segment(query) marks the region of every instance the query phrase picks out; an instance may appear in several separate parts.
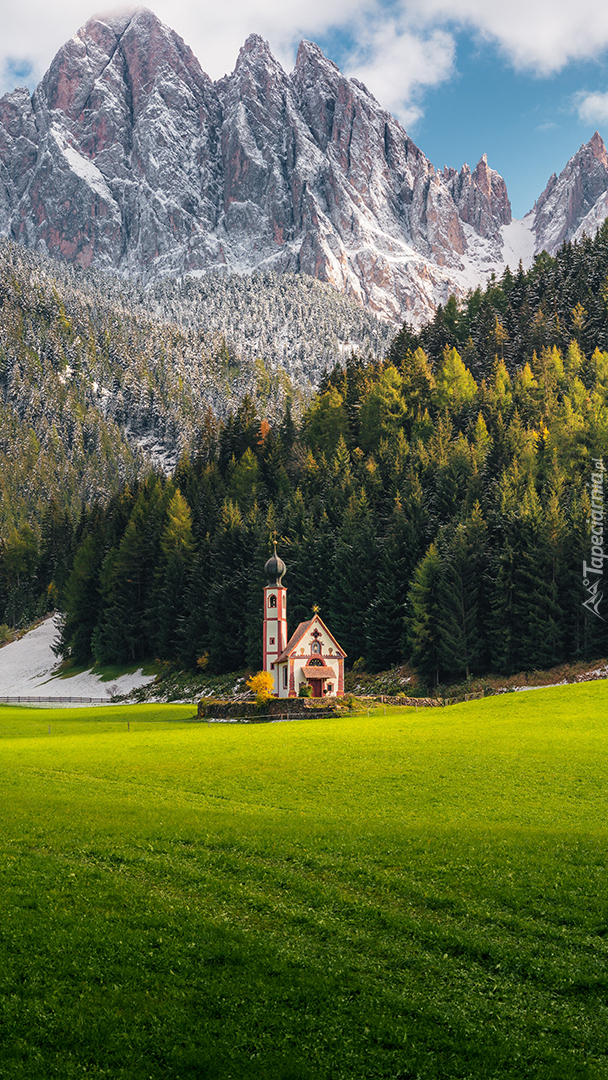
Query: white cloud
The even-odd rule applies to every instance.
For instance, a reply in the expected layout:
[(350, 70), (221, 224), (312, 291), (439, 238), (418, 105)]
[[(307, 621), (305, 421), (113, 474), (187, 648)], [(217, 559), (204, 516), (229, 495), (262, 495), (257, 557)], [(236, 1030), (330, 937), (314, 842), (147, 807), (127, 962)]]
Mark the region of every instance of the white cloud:
[(345, 66), (347, 73), (365, 83), (384, 107), (398, 116), (406, 126), (411, 126), (420, 118), (422, 111), (420, 101), (423, 90), (448, 79), (454, 74), (455, 42), (453, 36), (438, 28), (426, 33), (413, 33), (407, 26), (395, 19), (377, 20), (375, 25), (364, 27), (358, 38), (358, 45)]
[(436, 22), (448, 22), (470, 29), (483, 39), (494, 42), (516, 68), (544, 75), (555, 73), (572, 61), (597, 58), (608, 46), (608, 4), (601, 0), (540, 0), (428, 0), (402, 0), (411, 20), (419, 20), (424, 26)]
[(608, 123), (608, 93), (594, 92), (586, 92), (582, 91), (575, 95), (574, 102), (574, 106), (580, 120), (585, 123), (592, 124), (603, 124)]
[[(278, 59), (289, 69), (293, 61), (295, 47), (302, 36), (315, 40), (328, 33), (343, 34), (354, 44), (345, 70), (363, 80), (381, 103), (411, 124), (421, 113), (424, 90), (454, 75), (457, 34), (463, 28), (494, 44), (515, 67), (544, 76), (557, 71), (573, 60), (597, 57), (608, 47), (608, 2), (602, 0), (500, 0), (287, 0), (226, 0), (219, 4), (210, 0), (148, 0), (155, 13), (185, 39), (209, 75), (215, 79), (232, 69), (240, 46), (251, 31), (266, 37)], [(93, 14), (92, 0), (20, 0), (20, 4), (4, 4), (0, 57), (3, 91), (25, 80), (23, 74), (31, 64), (30, 88), (40, 79), (58, 48)], [(581, 100), (580, 109), (598, 107), (600, 95), (589, 95), (589, 106)]]
[[(282, 0), (225, 0), (221, 3), (204, 0), (146, 0), (140, 5), (150, 7), (161, 20), (178, 32), (192, 49), (206, 72), (214, 79), (233, 69), (239, 49), (248, 35), (254, 31), (269, 40), (277, 58), (292, 67), (295, 47), (301, 38), (322, 34), (331, 27), (345, 25), (369, 4), (369, 0), (292, 0), (287, 4)], [(4, 73), (2, 91), (13, 88), (8, 62), (11, 57), (28, 58), (32, 68), (31, 86), (41, 78), (56, 52), (93, 14), (117, 9), (116, 2), (98, 6), (90, 0), (59, 0), (51, 5), (47, 0), (20, 0), (19, 4), (4, 5), (0, 51), (0, 72)], [(121, 8), (136, 7), (138, 2), (127, 4)]]

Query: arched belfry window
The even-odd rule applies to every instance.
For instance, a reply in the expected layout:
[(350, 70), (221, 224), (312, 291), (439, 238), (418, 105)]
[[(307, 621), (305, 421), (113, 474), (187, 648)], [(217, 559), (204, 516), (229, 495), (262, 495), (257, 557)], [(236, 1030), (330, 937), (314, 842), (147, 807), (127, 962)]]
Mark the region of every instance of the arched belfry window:
[(320, 654), (321, 652), (321, 646), (319, 642), (318, 641), (314, 641), (311, 646), (311, 653), (314, 654)]
[(269, 598), (268, 606), (271, 608), (276, 608), (277, 604), (277, 600), (276, 595), (272, 594), (271, 594)]

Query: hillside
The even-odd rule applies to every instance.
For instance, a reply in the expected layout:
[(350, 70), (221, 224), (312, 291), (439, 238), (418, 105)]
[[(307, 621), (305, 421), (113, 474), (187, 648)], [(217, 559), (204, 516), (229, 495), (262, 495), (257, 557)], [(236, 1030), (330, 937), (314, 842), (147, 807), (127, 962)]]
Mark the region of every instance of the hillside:
[(455, 347), (461, 350), (468, 366), (477, 378), (490, 377), (496, 356), (503, 361), (511, 374), (547, 349), (555, 347), (565, 352), (574, 341), (589, 358), (596, 348), (608, 349), (608, 223), (604, 222), (592, 236), (582, 235), (577, 241), (564, 243), (552, 257), (546, 251), (537, 256), (527, 273), (520, 267), (514, 274), (507, 268), (500, 278), (494, 278), (484, 290), (477, 289), (460, 301), (453, 295), (445, 306), (440, 306), (432, 320), (418, 331), (406, 322), (391, 345), (390, 356), (396, 360), (410, 349), (423, 348), (434, 366), (441, 362), (445, 348)]
[[(45, 492), (41, 478), (35, 510), (6, 533), (0, 568), (4, 621), (13, 624), (50, 608), (66, 611), (61, 649), (80, 663), (134, 663), (157, 657), (171, 665), (219, 673), (260, 664), (261, 589), (270, 533), (277, 530), (288, 569), (289, 617), (296, 624), (318, 603), (352, 664), (361, 659), (374, 671), (411, 661), (427, 686), (495, 672), (502, 675), (607, 655), (606, 621), (589, 608), (580, 568), (591, 552), (589, 479), (608, 455), (608, 350), (590, 343), (607, 341), (608, 312), (600, 297), (608, 263), (605, 229), (594, 239), (563, 247), (554, 260), (544, 255), (527, 274), (507, 275), (461, 307), (452, 302), (419, 338), (406, 326), (391, 347), (389, 360), (350, 357), (327, 373), (300, 418), (290, 408), (288, 389), (267, 378), (259, 391), (259, 365), (236, 367), (233, 379), (254, 378), (256, 390), (222, 420), (203, 414), (189, 454), (183, 454), (171, 479), (141, 471), (111, 492), (81, 492), (82, 515), (64, 514), (53, 486)], [(191, 370), (178, 379), (155, 358), (151, 343), (179, 358), (194, 332), (135, 315), (125, 323), (149, 365), (148, 397), (129, 366), (134, 402), (149, 409), (134, 415), (152, 423), (180, 425), (184, 401), (201, 410)], [(445, 341), (424, 351), (424, 336), (472, 317), (483, 312), (496, 340), (479, 338), (480, 357), (475, 366), (472, 332), (459, 349)], [(495, 311), (520, 297), (521, 350), (508, 356), (508, 336)], [(219, 369), (207, 360), (211, 388), (231, 372), (228, 357)], [(63, 352), (56, 382), (64, 395), (71, 386)], [(548, 325), (561, 335), (558, 345), (534, 339)], [(104, 344), (90, 353), (95, 364), (109, 363), (110, 350)], [(577, 295), (589, 303), (590, 313), (581, 304), (567, 315)], [(57, 308), (53, 324), (72, 321)], [(125, 378), (117, 358), (114, 379)], [(32, 396), (22, 383), (25, 408)], [(88, 460), (75, 454), (73, 469)], [(15, 471), (6, 469), (7, 491)]]
[[(250, 365), (263, 362), (271, 379), (275, 371), (280, 380), (282, 370), (290, 376), (295, 402), (315, 388), (326, 371), (353, 353), (366, 358), (384, 356), (394, 335), (394, 327), (332, 287), (308, 275), (267, 271), (250, 275), (214, 273), (169, 277), (143, 285), (140, 281), (89, 271), (84, 276), (100, 291), (114, 297), (131, 310), (188, 330), (203, 330), (206, 334), (223, 339), (233, 359)], [(232, 403), (219, 402), (216, 411), (223, 416)], [(261, 399), (262, 389), (260, 385), (256, 390)]]
[(94, 500), (104, 502), (125, 484), (132, 484), (154, 465), (171, 470), (183, 452), (195, 452), (201, 429), (234, 412), (246, 395), (270, 418), (282, 412), (288, 398), (296, 414), (325, 370), (353, 350), (383, 354), (389, 344), (389, 328), (326, 285), (304, 278), (280, 278), (275, 275), (166, 282), (147, 291), (141, 284), (57, 262), (0, 241), (0, 537), (12, 527), (41, 520), (40, 502), (53, 495), (60, 511), (76, 515)]
[(183, 1080), (207, 1075), (219, 1080), (351, 1080), (355, 1077), (500, 1080), (601, 1080), (608, 1060), (606, 985), (608, 685), (604, 682), (501, 697), (445, 709), (404, 709), (338, 719), (251, 726), (192, 723), (192, 706), (132, 706), (66, 712), (0, 708), (3, 899), (0, 915), (1, 1072), (4, 1080), (95, 1074), (139, 1080)]

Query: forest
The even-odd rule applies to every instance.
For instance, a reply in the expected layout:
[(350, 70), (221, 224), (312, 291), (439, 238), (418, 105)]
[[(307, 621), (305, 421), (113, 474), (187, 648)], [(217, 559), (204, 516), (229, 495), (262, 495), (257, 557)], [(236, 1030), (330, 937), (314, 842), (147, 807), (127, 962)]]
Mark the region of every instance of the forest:
[(390, 342), (390, 328), (347, 298), (312, 278), (267, 273), (242, 277), (221, 275), (162, 281), (144, 289), (140, 282), (64, 264), (0, 239), (0, 535), (6, 540), (11, 529), (27, 524), (38, 529), (50, 491), (72, 517), (95, 499), (105, 501), (125, 484), (145, 475), (151, 464), (171, 472), (183, 452), (192, 450), (208, 410), (221, 420), (236, 409), (246, 393), (270, 420), (281, 413), (288, 397), (297, 413), (310, 397), (322, 371), (339, 356), (354, 350), (363, 355), (383, 354)]
[[(314, 602), (353, 663), (377, 672), (410, 661), (426, 686), (474, 675), (543, 669), (567, 659), (603, 657), (608, 651), (606, 612), (585, 610), (582, 564), (590, 555), (590, 485), (595, 459), (608, 459), (608, 228), (605, 224), (595, 238), (564, 246), (553, 259), (543, 253), (528, 272), (509, 273), (460, 301), (452, 298), (419, 333), (405, 324), (382, 356), (350, 356), (324, 374), (313, 397), (296, 400), (287, 382), (270, 409), (254, 383), (224, 413), (209, 408), (196, 418), (172, 473), (140, 465), (121, 433), (109, 439), (104, 486), (79, 486), (69, 503), (61, 494), (61, 477), (53, 476), (45, 503), (38, 493), (35, 510), (22, 509), (3, 533), (0, 567), (0, 618), (12, 626), (53, 608), (64, 612), (61, 652), (79, 663), (122, 663), (157, 658), (177, 667), (221, 672), (260, 667), (263, 571), (273, 533), (287, 565), (289, 628), (309, 615)], [(162, 326), (142, 322), (147, 369), (170, 373)], [(25, 477), (40, 459), (39, 432), (26, 433), (26, 417), (13, 443), (29, 446)], [(102, 362), (91, 315), (91, 331), (73, 358), (83, 366)], [(203, 331), (174, 328), (175, 341)], [(132, 363), (136, 366), (138, 341), (131, 339)], [(210, 349), (206, 372), (216, 371)], [(3, 364), (10, 358), (2, 335)]]

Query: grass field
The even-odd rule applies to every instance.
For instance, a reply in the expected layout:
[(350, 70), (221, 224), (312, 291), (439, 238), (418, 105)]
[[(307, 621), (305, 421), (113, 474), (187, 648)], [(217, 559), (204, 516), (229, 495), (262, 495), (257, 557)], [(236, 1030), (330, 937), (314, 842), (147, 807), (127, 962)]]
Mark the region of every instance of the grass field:
[(469, 1078), (579, 1080), (608, 1077), (608, 683), (598, 682), (493, 698), (445, 709), (395, 710), (383, 715), (253, 726), (190, 724), (191, 706), (139, 706), (67, 711), (0, 708), (0, 1077), (4, 1080), (88, 1079), (347, 1080)]

